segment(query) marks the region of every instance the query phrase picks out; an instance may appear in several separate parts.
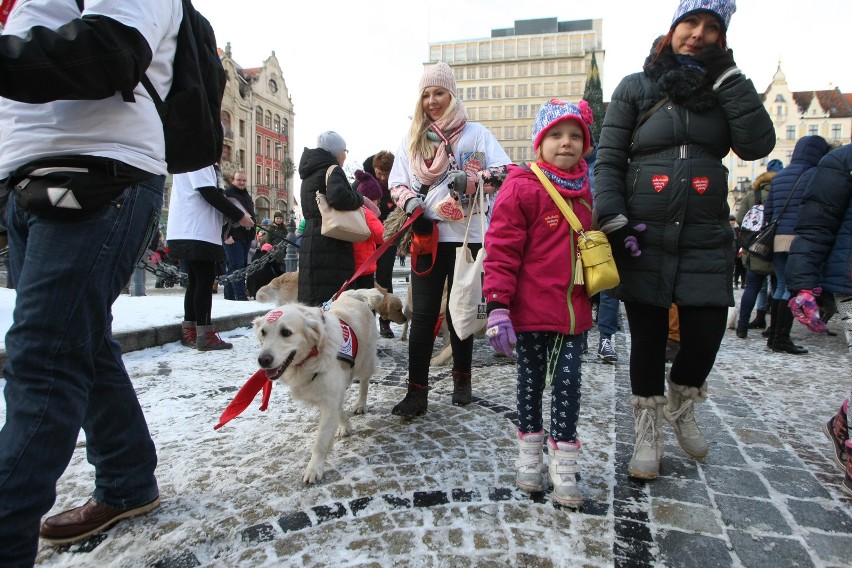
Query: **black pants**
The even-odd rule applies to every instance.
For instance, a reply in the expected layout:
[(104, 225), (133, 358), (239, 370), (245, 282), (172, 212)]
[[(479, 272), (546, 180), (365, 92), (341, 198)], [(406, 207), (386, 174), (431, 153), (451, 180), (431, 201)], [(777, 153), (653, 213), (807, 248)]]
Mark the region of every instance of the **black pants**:
[[(665, 373), (665, 354), (669, 325), (668, 313), (670, 309), (634, 302), (624, 302), (631, 335), (630, 374), (632, 394), (644, 397), (664, 395)], [(727, 306), (702, 307), (688, 306), (678, 306), (680, 329), (680, 349), (671, 367), (670, 378), (675, 384), (694, 387), (699, 387), (703, 385), (712, 368), (725, 331), (727, 316)]]
[(375, 274), (375, 282), (384, 288), (390, 293), (393, 293), (393, 286), (392, 277), (397, 251), (396, 245), (391, 245), (382, 255), (377, 261), (377, 268)]
[(216, 263), (212, 261), (190, 260), (183, 263), (189, 276), (184, 301), (184, 321), (196, 321), (196, 325), (211, 325), (212, 297), (212, 287), (215, 279)]
[[(435, 330), (441, 305), (441, 301), (445, 281), (449, 287), (448, 298), (452, 291), (456, 251), (462, 244), (447, 242), (438, 244), (435, 265), (427, 276), (419, 276), (412, 271), (411, 280), (413, 310), (409, 338), (409, 381), (418, 384), (428, 384), (429, 366), (435, 339)], [(445, 315), (450, 331), (453, 354), (453, 369), (470, 373), (472, 361), (473, 336), (462, 341), (454, 332), (448, 310)], [(419, 255), (415, 269), (419, 272), (427, 271), (432, 262), (432, 255)], [(468, 247), (475, 256), (482, 245), (478, 243), (469, 243)]]

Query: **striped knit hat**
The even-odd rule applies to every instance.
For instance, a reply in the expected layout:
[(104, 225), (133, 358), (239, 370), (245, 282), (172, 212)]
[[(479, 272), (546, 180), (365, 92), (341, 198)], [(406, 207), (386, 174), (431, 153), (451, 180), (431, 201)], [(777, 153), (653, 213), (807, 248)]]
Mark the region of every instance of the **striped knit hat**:
[(588, 125), (594, 123), (591, 109), (585, 100), (581, 100), (577, 105), (557, 99), (552, 99), (540, 107), (533, 126), (533, 147), (536, 151), (548, 130), (556, 124), (565, 120), (574, 120), (580, 125), (584, 135), (583, 154), (587, 151), (591, 142), (591, 137)]
[(426, 67), (420, 81), (419, 89), (421, 93), (426, 87), (441, 87), (447, 90), (456, 98), (456, 82), (452, 70), (448, 64), (444, 62), (438, 62), (437, 64)]
[(735, 0), (681, 0), (672, 21), (671, 27), (676, 26), (683, 18), (692, 13), (697, 12), (710, 12), (720, 20), (726, 32), (730, 22), (731, 17), (736, 10), (736, 4)]

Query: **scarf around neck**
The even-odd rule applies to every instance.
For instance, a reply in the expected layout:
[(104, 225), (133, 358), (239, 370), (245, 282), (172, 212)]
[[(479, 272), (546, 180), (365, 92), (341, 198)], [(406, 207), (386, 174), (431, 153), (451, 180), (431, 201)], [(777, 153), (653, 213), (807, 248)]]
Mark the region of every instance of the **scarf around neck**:
[(581, 190), (584, 186), (586, 182), (588, 171), (588, 166), (585, 160), (581, 159), (568, 173), (547, 162), (541, 161), (535, 162), (541, 169), (547, 178), (556, 185), (564, 189), (575, 190)]
[(677, 105), (695, 112), (703, 112), (718, 105), (718, 100), (712, 86), (699, 62), (693, 58), (675, 55), (670, 45), (665, 47), (657, 57), (657, 50), (658, 42), (663, 38), (658, 38), (654, 43), (643, 67), (645, 73), (671, 101)]
[(449, 152), (452, 152), (452, 143), (458, 140), (468, 119), (464, 106), (459, 104), (453, 113), (444, 116), (430, 124), (430, 129), (425, 135), (431, 139), (433, 134), (439, 142), (435, 154), (429, 164), (419, 152), (411, 158), (411, 164), (412, 170), (420, 182), (426, 185), (430, 185), (444, 175), (449, 168)]

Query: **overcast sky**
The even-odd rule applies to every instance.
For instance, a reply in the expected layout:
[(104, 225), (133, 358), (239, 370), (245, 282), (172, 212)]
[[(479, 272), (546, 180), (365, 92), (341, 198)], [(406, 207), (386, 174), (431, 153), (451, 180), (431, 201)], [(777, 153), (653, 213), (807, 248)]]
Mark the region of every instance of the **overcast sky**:
[[(512, 27), (515, 20), (555, 17), (561, 21), (603, 18), (603, 46), (606, 52), (602, 78), (605, 101), (623, 76), (639, 70), (654, 37), (667, 32), (678, 2), (674, 0), (601, 0), (581, 2), (561, 2), (533, 0), (455, 0), (450, 2), (391, 0), (242, 0), (236, 3), (216, 0), (193, 0), (194, 6), (212, 21), (221, 48), (230, 41), (233, 59), (243, 67), (258, 67), (274, 51), (281, 65), (295, 110), (294, 161), (298, 163), (303, 147), (315, 147), (318, 132), (336, 129), (347, 141), (350, 159), (359, 162), (380, 149), (396, 150), (409, 125), (423, 63), (428, 59), (428, 43), (490, 37), (491, 29)], [(792, 90), (817, 90), (838, 87), (845, 93), (852, 93), (852, 67), (849, 63), (848, 26), (852, 19), (852, 0), (740, 0), (729, 29), (728, 40), (738, 64), (762, 93), (770, 83), (780, 61)]]

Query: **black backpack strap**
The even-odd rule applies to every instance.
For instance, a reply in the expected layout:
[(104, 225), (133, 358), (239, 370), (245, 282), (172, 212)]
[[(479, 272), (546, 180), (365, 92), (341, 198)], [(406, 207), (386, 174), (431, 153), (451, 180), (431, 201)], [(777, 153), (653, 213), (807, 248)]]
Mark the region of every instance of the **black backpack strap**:
[(763, 204), (762, 193), (762, 186), (754, 190), (755, 201), (755, 205), (759, 205)]
[[(122, 97), (124, 102), (135, 102), (135, 97), (132, 90), (127, 91), (121, 91)], [(84, 10), (85, 4), (84, 0), (76, 0), (76, 2), (78, 9), (81, 13), (81, 15)], [(147, 89), (149, 84), (150, 86), (150, 81), (148, 81), (147, 76), (143, 76), (143, 85), (144, 83)], [(150, 94), (153, 89), (148, 89)]]

